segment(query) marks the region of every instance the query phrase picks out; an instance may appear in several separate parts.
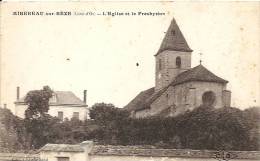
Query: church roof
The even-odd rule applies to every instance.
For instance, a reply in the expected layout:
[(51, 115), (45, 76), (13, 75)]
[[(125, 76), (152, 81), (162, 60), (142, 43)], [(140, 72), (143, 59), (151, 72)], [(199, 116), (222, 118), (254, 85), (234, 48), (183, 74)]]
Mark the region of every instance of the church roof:
[(223, 83), (227, 83), (229, 82), (217, 76), (211, 72), (202, 65), (201, 64), (197, 66), (179, 74), (173, 81), (170, 85), (176, 86), (175, 85), (191, 81), (199, 81), (210, 82)]
[[(49, 102), (49, 105), (53, 106), (64, 105), (81, 106), (85, 106), (87, 105), (72, 92), (70, 91), (54, 91), (55, 100), (51, 98)], [(21, 98), (14, 103), (16, 104), (25, 104), (25, 97), (27, 96), (25, 96)]]
[(154, 87), (152, 88), (150, 88), (139, 93), (132, 101), (127, 104), (124, 108), (125, 109), (129, 111), (131, 111), (141, 109), (146, 106), (146, 104), (145, 100), (151, 97), (154, 93)]
[(192, 51), (186, 41), (183, 35), (174, 18), (173, 18), (164, 38), (158, 51), (156, 55), (162, 52), (163, 51), (167, 50), (180, 51), (192, 52)]
[(137, 111), (145, 109), (150, 108), (150, 105), (159, 97), (170, 87), (168, 86), (173, 86), (184, 83), (192, 81), (210, 82), (223, 83), (227, 83), (229, 82), (217, 76), (211, 72), (202, 65), (199, 65), (179, 74), (169, 85), (156, 92), (155, 92), (154, 88), (151, 88), (147, 90), (141, 92), (127, 105), (124, 107), (129, 111)]

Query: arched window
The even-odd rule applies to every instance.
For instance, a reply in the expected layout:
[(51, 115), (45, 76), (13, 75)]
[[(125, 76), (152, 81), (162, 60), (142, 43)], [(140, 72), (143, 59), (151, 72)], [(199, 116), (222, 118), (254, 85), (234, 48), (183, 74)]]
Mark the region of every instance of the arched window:
[(214, 106), (216, 100), (216, 96), (214, 92), (210, 91), (205, 92), (202, 96), (202, 101), (203, 105), (208, 106)]
[(176, 59), (176, 67), (179, 68), (181, 67), (181, 58), (178, 56)]
[(162, 61), (163, 60), (159, 59), (159, 63), (158, 67), (159, 65), (159, 70), (163, 69), (162, 68)]

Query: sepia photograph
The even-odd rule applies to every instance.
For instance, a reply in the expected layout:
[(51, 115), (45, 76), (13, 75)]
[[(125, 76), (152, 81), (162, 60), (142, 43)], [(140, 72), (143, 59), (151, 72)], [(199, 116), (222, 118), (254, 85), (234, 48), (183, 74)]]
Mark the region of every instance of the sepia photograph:
[(0, 5), (0, 161), (165, 161), (260, 161), (260, 36), (260, 2), (216, 1), (87, 1), (68, 2), (62, 1), (50, 2), (30, 1), (10, 2), (2, 1)]

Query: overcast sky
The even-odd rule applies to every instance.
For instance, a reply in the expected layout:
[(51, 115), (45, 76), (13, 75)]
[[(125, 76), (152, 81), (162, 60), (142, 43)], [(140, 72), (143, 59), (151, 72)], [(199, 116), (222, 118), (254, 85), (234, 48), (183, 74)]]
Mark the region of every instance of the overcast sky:
[[(8, 3), (2, 4), (1, 41), (1, 104), (7, 103), (9, 108), (13, 109), (13, 103), (16, 97), (16, 86), (20, 86), (22, 97), (30, 90), (41, 88), (45, 85), (49, 85), (52, 89), (62, 91), (72, 91), (82, 99), (84, 89), (88, 89), (88, 105), (90, 106), (97, 102), (113, 103), (118, 107), (123, 107), (141, 91), (154, 86), (155, 80), (155, 64), (154, 55), (158, 49), (172, 18), (175, 18), (189, 45), (194, 51), (192, 55), (192, 67), (199, 64), (199, 53), (202, 52), (202, 64), (215, 74), (229, 81), (227, 88), (232, 91), (232, 105), (243, 109), (252, 106), (259, 106), (260, 76), (259, 62), (260, 58), (260, 2), (234, 2), (230, 3), (218, 2), (201, 3), (189, 2), (170, 3), (166, 2), (134, 2), (114, 3), (110, 2), (98, 3), (88, 3), (30, 3)], [(62, 11), (86, 11), (100, 12), (104, 11), (121, 12), (165, 12), (166, 16), (42, 16), (11, 16), (12, 11)]]

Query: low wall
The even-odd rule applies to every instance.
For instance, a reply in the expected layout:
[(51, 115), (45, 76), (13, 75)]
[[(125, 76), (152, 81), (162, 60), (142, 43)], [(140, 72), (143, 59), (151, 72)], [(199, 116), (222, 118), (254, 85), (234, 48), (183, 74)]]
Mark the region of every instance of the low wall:
[(0, 153), (0, 161), (40, 161), (39, 155), (37, 154), (33, 154), (17, 153)]
[(260, 160), (260, 151), (224, 151), (202, 150), (176, 149), (163, 149), (151, 148), (131, 146), (101, 146), (95, 145), (89, 154), (90, 158), (89, 161), (215, 161), (223, 159), (234, 161), (253, 161)]
[(224, 160), (229, 161), (255, 161), (260, 160), (260, 151), (225, 151), (203, 150), (177, 149), (160, 149), (153, 146), (124, 146), (102, 145), (96, 145), (91, 141), (85, 141), (80, 144), (73, 145), (67, 144), (46, 144), (40, 151), (40, 159), (48, 159), (48, 161), (58, 161), (60, 157), (69, 161), (219, 161)]
[[(154, 157), (136, 156), (92, 156), (90, 160), (91, 161), (218, 161), (217, 159), (211, 158), (189, 158), (181, 157), (183, 158), (173, 157)], [(252, 160), (242, 159), (232, 159), (230, 160), (227, 161), (250, 161)]]

